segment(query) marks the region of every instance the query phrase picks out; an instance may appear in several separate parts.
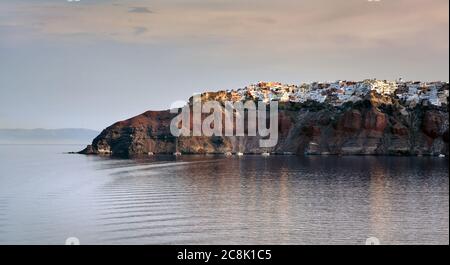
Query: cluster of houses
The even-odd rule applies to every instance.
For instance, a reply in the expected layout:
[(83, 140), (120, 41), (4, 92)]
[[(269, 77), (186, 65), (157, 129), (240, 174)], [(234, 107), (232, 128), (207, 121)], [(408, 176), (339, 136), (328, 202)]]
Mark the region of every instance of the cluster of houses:
[(356, 102), (363, 99), (365, 96), (373, 91), (381, 95), (392, 96), (396, 97), (407, 105), (428, 104), (439, 106), (446, 104), (449, 96), (449, 82), (435, 82), (389, 81), (383, 80), (369, 79), (357, 82), (351, 81), (346, 81), (305, 83), (300, 85), (289, 85), (276, 82), (261, 82), (239, 89), (226, 91), (226, 97), (233, 101), (256, 100), (267, 102), (275, 100), (282, 102), (305, 102), (310, 100), (322, 103), (326, 102), (335, 105), (340, 105), (350, 101)]

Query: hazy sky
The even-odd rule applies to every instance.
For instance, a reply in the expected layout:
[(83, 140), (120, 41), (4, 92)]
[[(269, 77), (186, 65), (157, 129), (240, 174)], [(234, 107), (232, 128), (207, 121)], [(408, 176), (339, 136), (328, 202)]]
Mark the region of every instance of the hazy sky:
[(0, 128), (27, 128), (42, 127), (49, 128), (78, 127), (101, 129), (118, 120), (125, 119), (150, 109), (165, 109), (174, 101), (187, 99), (194, 92), (242, 87), (260, 80), (294, 83), (343, 79), (361, 80), (367, 78), (389, 79), (438, 80), (449, 81), (449, 0), (382, 0), (378, 2), (363, 0), (168, 0), (145, 1), (83, 0), (74, 3), (63, 0), (0, 0)]

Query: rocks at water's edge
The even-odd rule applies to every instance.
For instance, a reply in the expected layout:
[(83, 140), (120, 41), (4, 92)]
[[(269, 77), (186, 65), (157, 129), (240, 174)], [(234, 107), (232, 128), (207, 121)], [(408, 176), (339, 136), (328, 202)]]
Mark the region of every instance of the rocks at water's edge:
[(170, 123), (175, 114), (165, 111), (149, 111), (127, 120), (118, 122), (103, 130), (88, 147), (80, 152), (84, 154), (105, 154), (123, 157), (130, 157), (151, 154), (172, 154), (176, 153), (191, 154), (218, 153), (222, 154), (239, 153), (319, 154), (352, 155), (449, 155), (449, 121), (448, 108), (449, 84), (442, 82), (427, 83), (413, 82), (392, 82), (373, 80), (367, 80), (360, 82), (313, 83), (308, 85), (294, 86), (283, 85), (279, 83), (261, 83), (237, 90), (202, 93), (202, 100), (234, 101), (241, 100), (279, 100), (279, 137), (277, 145), (272, 148), (259, 148), (259, 137), (244, 136), (240, 137), (233, 136), (193, 137), (184, 136), (176, 138), (170, 132)]

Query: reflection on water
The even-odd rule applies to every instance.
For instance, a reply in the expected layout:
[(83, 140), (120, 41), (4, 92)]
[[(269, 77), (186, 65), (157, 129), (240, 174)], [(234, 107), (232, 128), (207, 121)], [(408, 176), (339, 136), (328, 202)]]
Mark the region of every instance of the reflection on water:
[(449, 198), (448, 159), (420, 157), (343, 157), (249, 156), (228, 158), (221, 156), (157, 156), (146, 159), (124, 160), (89, 156), (64, 154), (62, 152), (81, 149), (77, 146), (0, 146), (0, 244), (64, 244), (66, 237), (78, 237), (82, 244), (336, 244), (364, 244), (367, 237), (375, 236), (384, 244), (449, 244), (448, 220)]

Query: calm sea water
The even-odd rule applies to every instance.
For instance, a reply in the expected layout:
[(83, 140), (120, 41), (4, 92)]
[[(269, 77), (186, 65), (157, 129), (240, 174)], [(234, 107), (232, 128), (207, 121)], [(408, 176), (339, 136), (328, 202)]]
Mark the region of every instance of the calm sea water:
[(125, 160), (79, 155), (63, 154), (68, 151), (79, 150), (84, 146), (0, 145), (0, 244), (64, 244), (67, 237), (77, 237), (82, 244), (364, 244), (367, 237), (376, 236), (383, 244), (449, 244), (449, 171), (447, 158), (408, 157), (341, 157), (251, 156), (228, 158), (217, 156), (183, 156), (179, 158), (164, 156), (138, 160)]

